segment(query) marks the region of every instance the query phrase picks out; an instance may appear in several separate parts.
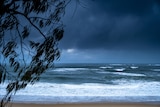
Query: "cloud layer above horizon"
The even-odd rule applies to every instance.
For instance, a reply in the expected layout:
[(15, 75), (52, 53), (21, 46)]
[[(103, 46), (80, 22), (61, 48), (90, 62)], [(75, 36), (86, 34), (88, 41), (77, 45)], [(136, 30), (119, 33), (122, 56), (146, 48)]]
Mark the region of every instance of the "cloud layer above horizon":
[[(64, 23), (66, 24), (64, 37), (60, 43), (60, 47), (62, 50), (63, 55), (65, 52), (66, 57), (62, 57), (61, 60), (66, 60), (67, 56), (72, 53), (76, 53), (80, 56), (82, 56), (82, 51), (84, 56), (91, 56), (83, 59), (82, 62), (88, 60), (87, 58), (92, 58), (89, 60), (98, 60), (100, 63), (102, 58), (102, 62), (105, 62), (105, 58), (109, 59), (107, 62), (113, 61), (114, 57), (118, 62), (125, 62), (124, 57), (132, 62), (137, 62), (132, 60), (143, 56), (147, 56), (138, 62), (143, 62), (146, 60), (149, 62), (160, 62), (160, 56), (159, 58), (160, 50), (160, 0), (96, 0), (92, 1), (88, 0), (80, 0), (80, 4), (76, 5), (75, 3), (70, 4), (70, 5), (67, 9), (66, 14), (64, 18)], [(74, 61), (79, 60), (77, 55), (77, 59), (73, 59)], [(131, 54), (131, 52), (135, 53), (137, 54)], [(149, 60), (145, 59), (149, 57)], [(75, 8), (76, 11), (74, 15)], [(72, 51), (76, 49), (77, 51)], [(70, 48), (70, 52), (68, 51)], [(98, 53), (104, 53), (103, 54)], [(63, 52), (64, 49), (64, 53)]]

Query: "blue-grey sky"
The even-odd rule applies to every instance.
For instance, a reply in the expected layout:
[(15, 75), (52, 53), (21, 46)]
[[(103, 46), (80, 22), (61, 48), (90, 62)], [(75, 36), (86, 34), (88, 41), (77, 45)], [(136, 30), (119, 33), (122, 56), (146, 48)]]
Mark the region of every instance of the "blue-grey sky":
[(76, 6), (76, 2), (72, 2), (67, 8), (66, 13), (63, 19), (65, 25), (65, 33), (63, 38), (60, 42), (61, 56), (58, 62), (63, 63), (105, 63), (160, 63), (160, 0), (93, 0), (95, 1), (89, 0), (80, 0), (80, 4)]

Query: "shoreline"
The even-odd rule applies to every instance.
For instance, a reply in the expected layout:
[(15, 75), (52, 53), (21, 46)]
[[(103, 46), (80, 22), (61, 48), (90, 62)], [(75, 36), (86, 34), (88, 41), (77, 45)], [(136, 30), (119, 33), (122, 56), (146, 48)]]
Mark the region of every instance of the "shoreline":
[[(88, 98), (86, 97), (77, 99), (76, 97), (70, 97), (66, 96), (60, 97), (51, 97), (51, 99), (49, 99), (50, 97), (49, 98), (44, 96), (43, 98), (39, 97), (36, 97), (36, 98), (32, 96), (33, 97), (27, 97), (27, 99), (23, 99), (24, 98), (21, 96), (18, 97), (21, 98), (22, 98), (21, 100), (16, 100), (15, 96), (14, 96), (11, 101), (12, 104), (28, 104), (26, 105), (31, 104), (43, 104), (41, 105), (46, 104), (46, 105), (50, 104), (52, 105), (63, 104), (143, 104), (156, 105), (160, 105), (160, 100), (156, 100), (156, 98), (154, 101), (154, 97), (150, 97), (150, 100), (144, 100), (144, 98), (145, 97), (139, 98), (141, 99), (137, 99), (140, 97), (125, 97), (125, 99), (122, 99), (116, 100), (111, 97), (107, 97), (107, 99), (105, 99), (97, 97), (93, 96), (95, 97)], [(142, 98), (143, 98), (143, 100), (141, 100)]]
[(43, 106), (48, 107), (54, 107), (52, 106), (57, 107), (107, 107), (105, 106), (110, 107), (158, 107), (160, 106), (160, 102), (159, 104), (155, 104), (151, 103), (153, 104), (149, 103), (151, 104), (147, 103), (128, 103), (130, 102), (123, 103), (117, 102), (119, 103), (113, 102), (108, 102), (106, 103), (73, 103), (57, 104), (52, 104), (46, 103), (48, 104), (44, 104), (40, 103), (42, 104), (36, 103), (12, 103), (8, 105), (11, 105), (13, 107), (45, 107)]
[(66, 102), (58, 101), (60, 102), (48, 101), (12, 101), (9, 103), (14, 104), (40, 104), (45, 105), (52, 104), (50, 105), (64, 104), (143, 104), (156, 105), (160, 105), (160, 101), (149, 101), (137, 102), (123, 101), (100, 101), (96, 102), (98, 101), (92, 102), (94, 101), (90, 102), (85, 101), (87, 102)]

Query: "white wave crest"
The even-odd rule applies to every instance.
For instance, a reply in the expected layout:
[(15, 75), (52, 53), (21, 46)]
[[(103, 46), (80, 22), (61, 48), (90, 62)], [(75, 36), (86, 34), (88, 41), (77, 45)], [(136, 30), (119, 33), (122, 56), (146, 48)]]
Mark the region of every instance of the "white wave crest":
[[(118, 85), (100, 84), (96, 83), (92, 83), (78, 84), (80, 85), (74, 84), (66, 84), (40, 83), (34, 85), (30, 85), (25, 89), (18, 92), (17, 94), (20, 95), (46, 96), (160, 96), (160, 82), (148, 82), (130, 81), (130, 82), (118, 80), (113, 82), (119, 82), (119, 84)], [(149, 87), (151, 88), (148, 88)]]
[(113, 74), (121, 75), (128, 76), (147, 76), (143, 74), (130, 73), (118, 72), (114, 72)]
[(103, 69), (110, 69), (114, 67), (109, 66), (103, 66), (98, 68)]
[(120, 72), (121, 72), (127, 69), (123, 68), (117, 68), (113, 70)]
[(139, 67), (135, 66), (132, 66), (129, 68), (133, 69), (137, 69)]
[(84, 70), (88, 70), (88, 68), (57, 68), (52, 71), (62, 72), (69, 71), (73, 71)]

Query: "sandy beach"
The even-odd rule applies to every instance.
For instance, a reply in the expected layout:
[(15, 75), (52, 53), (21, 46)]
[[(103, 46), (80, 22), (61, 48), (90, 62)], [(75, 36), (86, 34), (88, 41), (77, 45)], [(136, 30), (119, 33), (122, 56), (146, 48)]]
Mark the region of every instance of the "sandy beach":
[(45, 107), (43, 106), (48, 107), (160, 107), (160, 104), (151, 104), (137, 103), (98, 103), (94, 104), (94, 103), (75, 104), (31, 104), (27, 103), (29, 104), (23, 103), (16, 103), (12, 104), (12, 107)]

